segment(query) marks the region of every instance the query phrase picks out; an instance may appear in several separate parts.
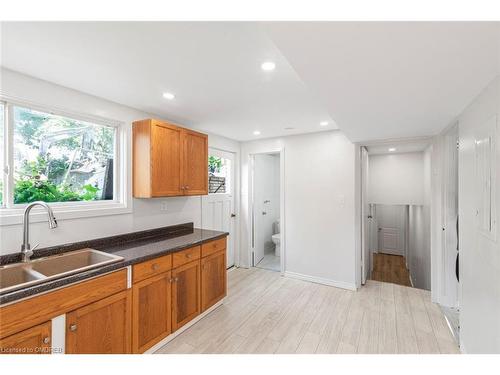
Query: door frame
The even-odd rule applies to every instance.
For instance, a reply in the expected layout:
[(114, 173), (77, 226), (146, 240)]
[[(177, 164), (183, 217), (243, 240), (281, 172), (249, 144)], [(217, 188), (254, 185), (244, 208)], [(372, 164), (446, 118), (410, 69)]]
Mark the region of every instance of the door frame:
[(372, 268), (371, 253), (370, 249), (371, 223), (370, 221), (373, 217), (371, 210), (371, 205), (370, 205), (367, 213), (364, 208), (369, 205), (367, 193), (368, 189), (368, 179), (369, 157), (367, 148), (362, 145), (360, 149), (361, 169), (361, 208), (360, 206), (361, 214), (361, 284), (364, 285), (371, 274)]
[(254, 172), (254, 159), (255, 155), (272, 154), (279, 154), (280, 158), (280, 231), (281, 235), (280, 242), (280, 273), (283, 277), (285, 273), (286, 241), (285, 200), (285, 150), (283, 146), (279, 148), (271, 148), (264, 151), (254, 152), (248, 154), (249, 177), (248, 181), (249, 205), (247, 225), (248, 241), (248, 258), (250, 267), (255, 267), (253, 254), (254, 252)]

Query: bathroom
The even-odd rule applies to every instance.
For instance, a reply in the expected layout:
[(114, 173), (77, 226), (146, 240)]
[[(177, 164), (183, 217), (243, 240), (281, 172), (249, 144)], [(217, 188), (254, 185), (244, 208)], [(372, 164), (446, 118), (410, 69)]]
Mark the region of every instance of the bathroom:
[(253, 165), (253, 249), (254, 258), (253, 263), (256, 267), (276, 271), (281, 271), (280, 205), (280, 153), (254, 154)]

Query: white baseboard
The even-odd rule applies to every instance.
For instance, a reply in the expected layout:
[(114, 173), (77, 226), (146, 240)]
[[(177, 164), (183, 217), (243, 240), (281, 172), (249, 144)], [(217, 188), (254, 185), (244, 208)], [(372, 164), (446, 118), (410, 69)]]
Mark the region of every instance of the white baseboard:
[(179, 335), (202, 319), (216, 309), (222, 305), (224, 301), (224, 299), (215, 304), (204, 312), (189, 322), (173, 333), (166, 337), (143, 353), (146, 354), (151, 354), (155, 352), (166, 344), (171, 341)]
[(356, 291), (357, 289), (355, 283), (350, 283), (329, 279), (318, 277), (311, 276), (293, 272), (285, 271), (283, 276), (298, 279), (311, 282), (325, 285), (332, 286), (344, 289)]

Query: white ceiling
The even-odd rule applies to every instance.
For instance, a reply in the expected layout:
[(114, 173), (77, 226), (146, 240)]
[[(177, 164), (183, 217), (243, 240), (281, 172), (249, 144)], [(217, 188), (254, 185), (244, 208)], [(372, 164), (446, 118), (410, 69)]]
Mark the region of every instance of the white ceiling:
[(500, 71), (500, 23), (450, 22), (275, 22), (266, 24), (266, 31), (304, 82), (326, 107), (338, 125), (353, 142), (360, 142), (368, 140), (425, 136), (436, 134), (450, 123)]
[[(398, 141), (375, 142), (368, 145), (366, 147), (370, 155), (383, 154), (395, 154), (417, 152), (422, 152), (430, 146), (431, 142), (431, 138), (423, 138), (419, 139), (408, 140)], [(394, 151), (389, 151), (389, 149), (394, 149)]]
[[(259, 130), (262, 137), (267, 137), (310, 132), (335, 128), (326, 110), (311, 94), (277, 49), (257, 24), (234, 23), (126, 22), (81, 23), (75, 22), (44, 22), (2, 23), (2, 65), (10, 69), (133, 107), (191, 127), (198, 128), (238, 140), (256, 139), (252, 132)], [(263, 73), (259, 65), (268, 60), (276, 62), (276, 71)], [(162, 96), (163, 91), (176, 94), (175, 100), (167, 101)], [(329, 121), (329, 127), (319, 128), (320, 121)], [(294, 130), (283, 130), (292, 126)]]
[[(310, 132), (335, 128), (337, 124), (353, 142), (381, 139), (426, 136), (440, 132), (499, 72), (499, 23), (450, 22), (434, 23), (277, 22), (267, 23), (215, 22), (150, 22), (146, 23), (122, 22), (82, 23), (75, 22), (17, 23), (2, 23), (1, 66), (145, 111), (182, 124), (239, 140), (244, 140)], [(275, 72), (263, 72), (260, 68), (261, 63), (269, 59), (277, 63)], [(177, 97), (172, 102), (163, 99), (161, 94), (166, 91), (174, 93)], [(325, 128), (319, 128), (319, 122), (327, 120), (331, 124)], [(262, 131), (258, 138), (252, 134), (256, 129)]]

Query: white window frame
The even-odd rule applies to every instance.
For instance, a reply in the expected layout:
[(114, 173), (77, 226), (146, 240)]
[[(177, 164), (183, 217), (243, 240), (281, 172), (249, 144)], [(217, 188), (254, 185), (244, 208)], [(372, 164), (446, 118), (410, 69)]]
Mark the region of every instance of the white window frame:
[[(113, 200), (66, 202), (57, 202), (49, 203), (53, 210), (55, 215), (58, 220), (72, 219), (128, 213), (132, 212), (130, 188), (128, 172), (128, 161), (127, 146), (130, 135), (123, 122), (112, 120), (97, 116), (84, 114), (59, 108), (39, 104), (16, 98), (0, 95), (0, 101), (4, 106), (4, 155), (5, 169), (2, 165), (2, 179), (4, 183), (4, 198), (0, 210), (0, 226), (21, 224), (23, 220), (23, 215), (26, 204), (14, 204), (13, 199), (14, 175), (13, 161), (14, 134), (13, 107), (21, 107), (60, 116), (104, 126), (109, 126), (115, 128), (115, 132), (113, 184)], [(31, 222), (46, 221), (46, 216), (44, 210), (35, 207), (32, 212)]]
[[(233, 195), (234, 183), (234, 176), (231, 175), (235, 172), (234, 171), (236, 166), (232, 164), (229, 172), (229, 180), (226, 176), (226, 192), (222, 193), (209, 193), (208, 195), (212, 196), (213, 195), (226, 194)], [(231, 154), (230, 152), (221, 150), (214, 148), (209, 148), (208, 155), (209, 156), (214, 156), (218, 157), (222, 159), (228, 159), (233, 163), (234, 160), (229, 159), (229, 154)], [(234, 159), (234, 154), (233, 157)], [(208, 164), (207, 167), (208, 169)]]

